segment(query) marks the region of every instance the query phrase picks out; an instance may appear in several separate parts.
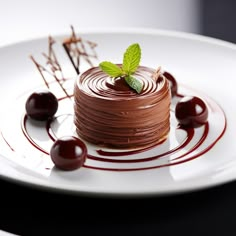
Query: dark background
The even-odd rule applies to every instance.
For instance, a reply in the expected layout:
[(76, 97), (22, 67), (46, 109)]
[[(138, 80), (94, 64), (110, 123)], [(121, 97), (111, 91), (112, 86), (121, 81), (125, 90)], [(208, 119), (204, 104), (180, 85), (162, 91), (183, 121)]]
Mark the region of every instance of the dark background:
[[(0, 229), (20, 235), (119, 235), (189, 235), (193, 236), (212, 235), (236, 235), (236, 182), (233, 182), (209, 189), (190, 193), (166, 197), (127, 199), (91, 198), (67, 195), (14, 184), (4, 180), (0, 180)], [(233, 42), (236, 42), (236, 30), (235, 26), (236, 20), (236, 1), (230, 0), (202, 0), (201, 5), (201, 20), (202, 34)]]
[(236, 30), (235, 26), (236, 20), (236, 2), (233, 0), (201, 0), (201, 34), (221, 39), (232, 42), (236, 42)]
[(22, 235), (113, 235), (143, 235), (147, 236), (152, 235), (189, 235), (193, 236), (206, 235), (218, 235), (235, 236), (236, 232), (236, 184), (235, 182), (205, 190), (166, 197), (127, 199), (91, 198), (86, 197), (72, 196), (33, 189), (0, 181), (1, 193), (0, 228), (6, 231)]

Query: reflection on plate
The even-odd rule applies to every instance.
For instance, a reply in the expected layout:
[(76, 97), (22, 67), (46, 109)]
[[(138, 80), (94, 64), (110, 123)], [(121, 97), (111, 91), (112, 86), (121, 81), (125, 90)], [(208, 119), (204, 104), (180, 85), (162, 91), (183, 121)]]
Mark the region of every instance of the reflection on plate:
[[(235, 126), (233, 117), (236, 108), (231, 105), (235, 100), (234, 89), (235, 83), (233, 79), (236, 73), (233, 69), (236, 60), (235, 45), (214, 39), (188, 34), (150, 30), (125, 30), (117, 32), (106, 31), (79, 33), (82, 37), (98, 43), (98, 62), (108, 58), (119, 63), (122, 59), (117, 57), (123, 49), (133, 42), (138, 42), (142, 48), (142, 65), (155, 68), (159, 65), (174, 75), (179, 85), (179, 93), (183, 95), (194, 95), (200, 97), (205, 101), (209, 111), (208, 123), (199, 128), (191, 129), (179, 129), (174, 113), (175, 105), (179, 99), (178, 95), (172, 102), (171, 109), (171, 131), (167, 140), (155, 147), (138, 150), (117, 150), (101, 147), (87, 143), (89, 153), (85, 165), (81, 169), (67, 172), (55, 168), (48, 154), (52, 144), (56, 138), (67, 135), (75, 135), (75, 128), (73, 122), (73, 96), (64, 96), (61, 91), (56, 81), (50, 81), (50, 89), (59, 99), (59, 109), (54, 119), (49, 122), (40, 122), (29, 120), (25, 115), (25, 102), (30, 93), (40, 88), (44, 88), (45, 84), (27, 56), (32, 53), (37, 55), (47, 50), (47, 38), (40, 39), (7, 47), (0, 50), (0, 61), (3, 66), (0, 70), (2, 84), (1, 91), (1, 106), (0, 129), (1, 133), (0, 170), (1, 176), (18, 182), (61, 191), (68, 191), (75, 194), (126, 196), (161, 195), (200, 189), (227, 182), (235, 179), (235, 148), (232, 142), (234, 135)], [(57, 37), (56, 51), (66, 79), (62, 83), (68, 94), (72, 95), (75, 78), (74, 71), (60, 43), (64, 37)], [(87, 69), (85, 65), (81, 71)]]

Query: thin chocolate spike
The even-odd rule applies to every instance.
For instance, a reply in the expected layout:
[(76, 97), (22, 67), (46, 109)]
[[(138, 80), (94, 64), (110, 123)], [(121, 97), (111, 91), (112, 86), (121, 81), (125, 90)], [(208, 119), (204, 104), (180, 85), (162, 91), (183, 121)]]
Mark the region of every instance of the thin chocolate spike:
[(63, 43), (63, 46), (73, 66), (77, 74), (80, 74), (79, 67), (79, 63), (80, 65), (79, 61), (79, 57), (76, 58), (76, 64), (73, 58), (72, 51), (70, 47), (71, 46), (70, 44), (72, 43)]
[[(91, 57), (97, 59), (97, 55), (95, 51), (95, 47), (98, 45), (95, 43), (87, 40), (83, 40), (81, 37), (77, 37), (73, 26), (71, 26), (72, 33), (71, 34), (70, 38), (64, 40), (63, 45), (64, 48), (75, 70), (77, 74), (80, 74), (80, 60), (81, 56), (92, 68), (93, 64), (92, 61), (90, 59)], [(91, 51), (91, 54), (88, 53), (86, 49), (86, 46), (88, 46)]]

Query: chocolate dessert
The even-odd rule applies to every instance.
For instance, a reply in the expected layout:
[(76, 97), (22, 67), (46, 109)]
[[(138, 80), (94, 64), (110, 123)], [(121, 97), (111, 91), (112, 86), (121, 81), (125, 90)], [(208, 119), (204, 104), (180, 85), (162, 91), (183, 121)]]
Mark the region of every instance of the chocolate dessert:
[[(43, 92), (39, 90), (32, 93), (25, 102), (26, 113), (23, 117), (21, 124), (21, 129), (25, 137), (33, 147), (44, 154), (49, 155), (57, 168), (65, 170), (72, 170), (82, 167), (98, 170), (115, 171), (137, 171), (154, 169), (181, 164), (195, 159), (210, 151), (223, 136), (226, 130), (226, 118), (223, 110), (212, 100), (206, 96), (198, 97), (195, 91), (192, 96), (179, 93), (178, 84), (173, 75), (166, 71), (161, 72), (160, 66), (157, 70), (139, 65), (141, 57), (141, 49), (138, 43), (130, 45), (125, 52), (123, 58), (123, 64), (115, 64), (109, 61), (100, 62), (99, 67), (94, 67), (91, 60), (97, 58), (94, 48), (96, 44), (76, 36), (72, 26), (72, 36), (63, 42), (63, 46), (78, 76), (75, 84), (73, 93), (67, 92), (68, 88), (63, 85), (68, 80), (64, 75), (62, 68), (58, 62), (53, 46), (56, 42), (50, 35), (48, 39), (48, 53), (41, 53), (46, 60), (45, 65), (39, 64), (32, 55), (30, 57), (40, 74), (48, 90)], [(74, 96), (75, 123), (79, 137), (71, 136), (64, 136), (58, 137), (56, 131), (54, 134), (55, 124), (60, 117), (72, 116), (69, 114), (57, 114), (57, 109), (60, 103), (66, 100), (71, 101)], [(177, 146), (171, 144), (170, 149), (145, 152), (162, 144), (167, 137), (170, 127), (170, 95), (178, 99), (172, 110), (177, 121), (176, 132), (184, 132), (187, 136), (180, 142), (176, 142)], [(50, 152), (38, 143), (28, 126), (32, 120), (36, 120), (35, 126), (38, 131), (38, 121), (52, 144)], [(92, 143), (119, 148), (126, 148), (130, 150), (110, 150), (87, 146), (80, 137)], [(88, 63), (92, 68), (80, 75), (80, 58)], [(218, 130), (211, 130), (211, 123), (218, 119), (222, 122)], [(54, 88), (50, 85), (56, 83), (61, 94), (53, 94)], [(10, 142), (2, 135), (7, 146), (15, 153), (15, 150)], [(155, 162), (160, 158), (166, 158), (165, 162)], [(45, 103), (45, 99), (53, 100), (51, 104)], [(139, 153), (143, 153), (146, 155), (135, 157)], [(200, 127), (200, 133), (194, 131)], [(142, 165), (142, 163), (150, 163), (150, 165)], [(194, 142), (191, 148), (188, 144)], [(95, 153), (89, 152), (94, 148)], [(208, 113), (212, 117), (208, 120)], [(176, 154), (171, 159), (172, 154)], [(85, 159), (90, 159), (86, 163)], [(211, 109), (208, 110), (208, 104)]]
[(169, 81), (160, 72), (158, 77), (154, 79), (155, 70), (144, 66), (139, 66), (133, 76), (142, 83), (143, 87), (141, 92), (138, 94), (128, 86), (124, 79), (120, 77), (116, 78), (112, 78), (101, 70), (99, 67), (94, 67), (81, 74), (76, 81), (74, 92), (75, 100), (74, 111), (75, 109), (75, 122), (77, 134), (82, 138), (92, 143), (123, 148), (131, 148), (151, 146), (160, 142), (166, 138), (170, 129), (170, 105), (171, 99)]

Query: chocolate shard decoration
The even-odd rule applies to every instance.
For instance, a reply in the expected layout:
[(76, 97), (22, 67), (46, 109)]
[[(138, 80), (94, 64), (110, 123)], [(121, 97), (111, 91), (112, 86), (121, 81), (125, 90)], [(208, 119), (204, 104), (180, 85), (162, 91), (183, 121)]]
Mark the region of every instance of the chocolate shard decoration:
[(156, 82), (158, 79), (161, 74), (161, 67), (160, 65), (154, 73), (153, 73), (152, 77)]
[(46, 53), (42, 53), (42, 55), (47, 59), (46, 64), (50, 66), (50, 70), (53, 72), (59, 71), (61, 74), (62, 79), (63, 77), (62, 69), (58, 61), (55, 53), (53, 49), (54, 42), (55, 43), (57, 42), (50, 36), (49, 35), (48, 42), (48, 56)]
[(59, 63), (54, 50), (53, 47), (53, 46), (56, 41), (50, 36), (48, 38), (48, 54), (44, 53), (42, 53), (42, 54), (46, 60), (45, 66), (43, 66), (36, 61), (32, 55), (30, 57), (33, 62), (37, 68), (47, 88), (51, 87), (50, 86), (50, 84), (48, 81), (48, 75), (52, 76), (53, 78), (57, 83), (60, 87), (64, 94), (69, 98), (71, 97), (63, 86), (63, 81), (64, 83), (65, 79), (63, 75), (62, 69)]
[[(64, 40), (62, 44), (74, 68), (77, 74), (80, 74), (80, 62), (82, 57), (92, 68), (93, 66), (93, 62), (92, 64), (91, 58), (93, 58), (97, 59), (97, 55), (95, 49), (95, 48), (97, 45), (96, 43), (86, 40), (84, 40), (80, 37), (76, 36), (75, 31), (73, 26), (71, 26), (72, 33), (70, 37), (70, 38)], [(87, 51), (89, 50), (90, 52), (88, 53)]]

